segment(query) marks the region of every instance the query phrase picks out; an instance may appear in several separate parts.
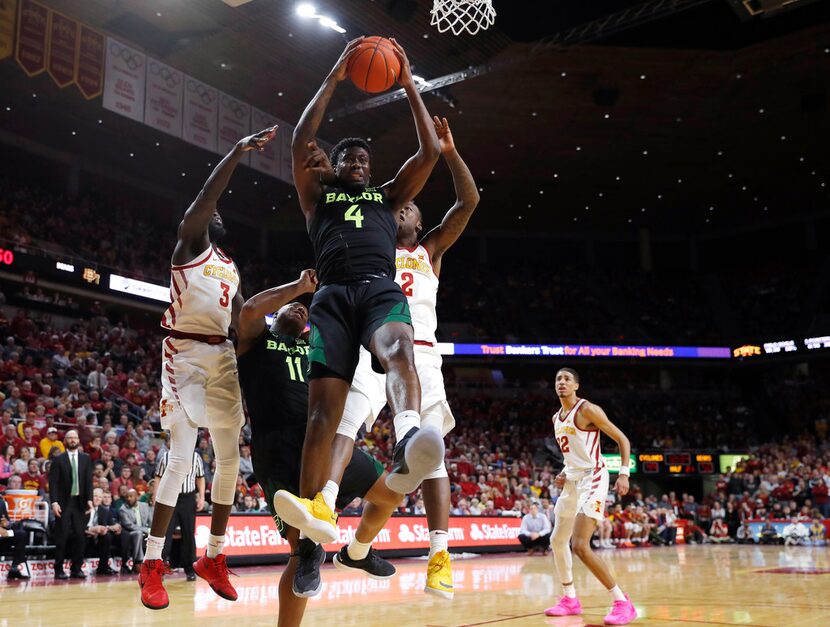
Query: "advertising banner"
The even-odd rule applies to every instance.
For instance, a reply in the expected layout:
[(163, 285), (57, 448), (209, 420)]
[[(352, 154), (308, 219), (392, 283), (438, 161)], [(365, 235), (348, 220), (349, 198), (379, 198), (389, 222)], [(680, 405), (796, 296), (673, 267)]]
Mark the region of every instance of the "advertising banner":
[[(286, 555), (290, 553), (289, 543), (278, 534), (274, 520), (268, 514), (231, 516), (226, 534), (225, 554), (229, 556)], [(508, 517), (451, 517), (448, 531), (450, 544), (454, 547), (476, 548), (517, 547), (521, 519)], [(380, 551), (387, 550), (429, 549), (429, 531), (426, 518), (417, 516), (391, 517), (373, 543), (373, 548)], [(336, 542), (324, 545), (326, 551), (338, 551), (342, 545), (351, 541), (360, 521), (359, 517), (341, 516), (338, 520), (338, 528), (340, 536)], [(209, 538), (210, 516), (196, 515), (196, 540), (197, 552), (204, 550)]]
[(146, 81), (146, 92), (144, 114), (144, 123), (151, 127), (176, 137), (181, 137), (182, 131), (183, 109), (184, 77), (183, 73), (153, 58), (148, 58)]
[(106, 44), (106, 54), (103, 107), (139, 122), (143, 122), (145, 101), (144, 97), (146, 77), (146, 55), (114, 39), (107, 37)]

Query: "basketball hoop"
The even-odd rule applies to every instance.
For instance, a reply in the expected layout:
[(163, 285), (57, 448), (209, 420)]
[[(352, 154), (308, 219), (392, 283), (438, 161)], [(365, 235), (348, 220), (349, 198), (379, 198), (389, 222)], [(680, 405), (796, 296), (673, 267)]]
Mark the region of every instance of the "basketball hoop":
[(456, 36), (466, 30), (469, 34), (474, 35), (481, 30), (485, 30), (494, 23), (496, 14), (493, 4), (493, 0), (434, 0), (431, 12), (431, 25), (435, 26), (442, 33), (449, 30)]

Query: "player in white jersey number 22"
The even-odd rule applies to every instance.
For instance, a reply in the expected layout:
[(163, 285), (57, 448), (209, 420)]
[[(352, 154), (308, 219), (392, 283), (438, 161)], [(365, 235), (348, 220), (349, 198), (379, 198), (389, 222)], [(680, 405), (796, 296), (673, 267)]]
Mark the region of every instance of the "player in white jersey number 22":
[(195, 200), (185, 213), (178, 229), (178, 240), (171, 259), (171, 304), (162, 317), (161, 325), (168, 333), (162, 344), (162, 399), (160, 409), (162, 427), (170, 432), (168, 464), (156, 490), (156, 501), (145, 557), (139, 577), (142, 603), (150, 609), (164, 609), (170, 602), (163, 584), (165, 569), (162, 554), (166, 534), (185, 476), (189, 473), (199, 427), (209, 428), (217, 465), (211, 491), (213, 509), (207, 553), (193, 565), (194, 571), (209, 583), (214, 591), (225, 599), (236, 600), (237, 594), (228, 579), (228, 571), (222, 551), (228, 519), (233, 504), (239, 465), (238, 437), (244, 420), (234, 347), (228, 337), (229, 326), (234, 326), (242, 304), (239, 273), (235, 264), (215, 244), (225, 233), (223, 221), (217, 209), (217, 202), (244, 153), (250, 150), (263, 150), (265, 144), (276, 135), (273, 127), (239, 141), (233, 149), (216, 167)]
[[(463, 232), (480, 198), (472, 175), (456, 149), (447, 120), (434, 117), (433, 121), (443, 157), (451, 171), (457, 199), (439, 225), (422, 237), (422, 218), (420, 210), (414, 202), (410, 202), (399, 212), (396, 260), (396, 280), (407, 297), (414, 327), (414, 359), (421, 386), (421, 426), (440, 430), (443, 437), (454, 427), (455, 421), (447, 402), (441, 369), (442, 359), (435, 346), (437, 322), (436, 301), (443, 255), (456, 241)], [(425, 591), (447, 598), (453, 598), (453, 584), (448, 542), (448, 531), (450, 504), (450, 484), (444, 460), (423, 481), (422, 488), (430, 535), (430, 551)], [(345, 461), (337, 458), (339, 451), (351, 452), (356, 434), (363, 423), (369, 428), (386, 403), (385, 377), (374, 372), (371, 366), (371, 355), (361, 349), (358, 366), (346, 401), (343, 419), (337, 431), (333, 467)], [(348, 548), (348, 556), (358, 562), (366, 547), (354, 541)], [(398, 492), (407, 491), (386, 479), (388, 486)], [(396, 438), (399, 442), (404, 434), (396, 424)], [(350, 566), (341, 559), (337, 566)]]
[(590, 542), (598, 522), (602, 520), (609, 486), (609, 475), (600, 448), (600, 437), (603, 432), (618, 444), (621, 460), (620, 472), (615, 485), (616, 493), (621, 497), (628, 492), (630, 445), (628, 438), (608, 418), (602, 408), (578, 397), (579, 375), (571, 368), (562, 368), (556, 373), (555, 388), (562, 406), (552, 418), (556, 440), (564, 457), (564, 469), (556, 478), (555, 483), (562, 491), (555, 505), (555, 525), (551, 540), (555, 564), (563, 589), (563, 595), (557, 604), (544, 612), (549, 616), (579, 615), (583, 611), (575, 592), (572, 568), (571, 548), (599, 581), (606, 587), (613, 598), (612, 608), (604, 620), (606, 625), (625, 625), (637, 618), (636, 610), (627, 595), (622, 592), (604, 562), (593, 553)]

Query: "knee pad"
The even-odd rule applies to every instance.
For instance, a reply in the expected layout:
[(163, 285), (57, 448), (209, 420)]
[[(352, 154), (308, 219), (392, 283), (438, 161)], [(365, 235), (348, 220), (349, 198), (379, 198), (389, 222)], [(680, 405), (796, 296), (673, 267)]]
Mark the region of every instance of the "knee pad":
[(336, 433), (355, 440), (361, 426), (366, 422), (372, 411), (368, 398), (361, 393), (350, 393), (344, 408), (344, 412), (337, 429)]
[(182, 484), (191, 467), (191, 459), (186, 459), (178, 455), (174, 455), (172, 451), (168, 455), (168, 462), (164, 472), (158, 484), (155, 497), (157, 502), (170, 506), (175, 506), (180, 492)]
[(445, 463), (443, 460), (438, 467), (424, 477), (424, 480), (446, 478), (448, 478), (448, 474)]

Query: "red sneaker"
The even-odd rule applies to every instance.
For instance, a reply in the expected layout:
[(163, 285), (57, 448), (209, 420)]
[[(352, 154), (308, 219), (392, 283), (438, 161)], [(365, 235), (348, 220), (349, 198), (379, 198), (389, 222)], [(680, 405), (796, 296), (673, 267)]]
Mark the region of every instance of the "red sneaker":
[(170, 572), (166, 564), (161, 560), (146, 560), (141, 564), (138, 580), (139, 585), (141, 589), (141, 600), (144, 606), (153, 610), (159, 610), (168, 607), (169, 603), (169, 597), (163, 585), (163, 575)]
[(224, 554), (220, 554), (215, 558), (210, 558), (205, 555), (193, 564), (194, 571), (198, 576), (207, 581), (212, 589), (221, 597), (230, 601), (236, 601), (238, 596), (236, 591), (229, 581), (228, 574), (234, 574), (229, 569), (226, 562), (226, 558)]

